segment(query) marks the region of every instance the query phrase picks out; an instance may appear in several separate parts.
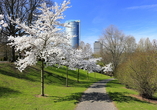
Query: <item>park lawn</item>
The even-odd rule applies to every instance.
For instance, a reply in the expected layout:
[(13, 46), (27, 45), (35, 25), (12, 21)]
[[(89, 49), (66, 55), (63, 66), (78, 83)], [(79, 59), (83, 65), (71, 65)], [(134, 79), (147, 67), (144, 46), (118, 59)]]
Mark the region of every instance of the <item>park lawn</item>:
[(46, 97), (42, 97), (38, 94), (40, 94), (40, 67), (39, 63), (35, 66), (29, 67), (22, 73), (21, 73), (16, 69), (14, 64), (10, 63), (0, 63), (0, 110), (74, 110), (81, 96), (82, 92), (86, 90), (89, 85), (99, 80), (107, 79), (110, 77), (96, 73), (90, 73), (89, 76), (89, 80), (87, 80), (86, 75), (87, 71), (80, 70), (80, 80), (79, 84), (76, 80), (77, 80), (77, 70), (75, 71), (70, 70), (69, 73), (69, 87), (65, 87), (66, 68), (64, 67), (59, 68), (53, 67), (49, 67), (45, 68), (45, 91)]
[(156, 110), (157, 108), (157, 104), (153, 104), (148, 102), (142, 101), (130, 96), (130, 95), (135, 94), (133, 95), (137, 95), (139, 94), (135, 91), (130, 89), (126, 89), (124, 86), (124, 85), (121, 84), (117, 81), (119, 80), (114, 80), (107, 83), (107, 92), (112, 100), (113, 100), (114, 103), (118, 109), (119, 110)]

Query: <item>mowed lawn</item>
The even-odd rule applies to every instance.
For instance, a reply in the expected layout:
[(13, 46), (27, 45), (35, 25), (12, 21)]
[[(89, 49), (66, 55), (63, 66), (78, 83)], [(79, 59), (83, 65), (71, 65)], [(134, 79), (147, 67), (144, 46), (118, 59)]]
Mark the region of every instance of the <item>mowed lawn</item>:
[(41, 97), (39, 96), (41, 89), (40, 91), (41, 86), (40, 81), (40, 63), (39, 63), (35, 66), (29, 67), (21, 73), (16, 69), (14, 64), (10, 63), (0, 63), (0, 110), (74, 110), (81, 96), (82, 92), (86, 90), (89, 86), (91, 84), (96, 81), (110, 78), (110, 77), (97, 73), (90, 73), (89, 76), (89, 80), (87, 80), (87, 76), (86, 78), (87, 73), (86, 71), (80, 70), (80, 81), (78, 84), (77, 79), (77, 70), (75, 71), (69, 70), (69, 87), (65, 87), (66, 68), (64, 67), (59, 68), (53, 67), (49, 67), (45, 68), (45, 91), (46, 97)]
[(130, 89), (126, 89), (123, 84), (122, 86), (118, 81), (119, 80), (114, 80), (107, 83), (107, 92), (110, 96), (110, 98), (111, 98), (118, 109), (119, 110), (157, 110), (157, 104), (153, 104), (145, 101), (140, 100), (131, 96), (132, 95), (137, 95), (139, 94), (135, 91)]

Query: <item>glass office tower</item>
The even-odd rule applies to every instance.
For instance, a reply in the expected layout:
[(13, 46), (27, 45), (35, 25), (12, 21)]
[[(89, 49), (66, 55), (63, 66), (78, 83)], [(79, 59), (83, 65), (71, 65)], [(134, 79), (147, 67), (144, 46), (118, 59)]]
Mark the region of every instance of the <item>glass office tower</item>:
[(76, 36), (71, 39), (72, 47), (74, 48), (78, 48), (79, 47), (80, 33), (80, 20), (70, 20), (65, 22), (67, 23), (69, 27), (66, 27), (66, 30), (67, 34), (74, 36)]

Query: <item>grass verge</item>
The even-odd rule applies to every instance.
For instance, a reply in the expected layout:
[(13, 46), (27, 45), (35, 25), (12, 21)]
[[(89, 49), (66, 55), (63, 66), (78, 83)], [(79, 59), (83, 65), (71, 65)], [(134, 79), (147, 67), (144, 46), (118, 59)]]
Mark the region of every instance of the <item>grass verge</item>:
[(89, 76), (89, 80), (87, 80), (86, 75), (86, 71), (80, 70), (80, 80), (79, 84), (76, 80), (77, 80), (77, 71), (69, 71), (69, 87), (65, 87), (66, 68), (65, 67), (57, 68), (53, 67), (49, 67), (45, 68), (45, 93), (48, 97), (39, 97), (40, 91), (40, 66), (38, 63), (37, 65), (32, 67), (28, 67), (23, 73), (21, 73), (16, 69), (14, 64), (10, 63), (0, 63), (0, 110), (74, 110), (74, 109), (79, 101), (79, 99), (81, 96), (82, 92), (86, 90), (86, 88), (94, 82), (105, 79), (110, 78), (107, 76), (96, 73), (90, 73)]
[(125, 88), (123, 84), (122, 86), (118, 81), (119, 80), (114, 80), (107, 83), (107, 93), (108, 93), (110, 97), (113, 101), (118, 109), (119, 110), (156, 110), (157, 108), (157, 104), (153, 104), (145, 101), (142, 101), (136, 98), (129, 96), (132, 95), (138, 95), (138, 93), (136, 91), (128, 89)]

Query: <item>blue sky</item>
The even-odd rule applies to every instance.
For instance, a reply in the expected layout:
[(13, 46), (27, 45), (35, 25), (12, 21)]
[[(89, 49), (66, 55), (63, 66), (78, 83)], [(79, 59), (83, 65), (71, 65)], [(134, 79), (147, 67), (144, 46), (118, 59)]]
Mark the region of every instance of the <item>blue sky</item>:
[[(86, 43), (90, 43), (93, 48), (93, 45), (94, 41), (98, 40), (102, 34), (102, 31), (110, 25), (115, 25), (118, 29), (123, 31), (126, 35), (131, 35), (135, 37), (137, 42), (138, 42), (140, 38), (145, 38), (149, 37), (151, 39), (149, 40), (157, 39), (157, 0), (71, 0), (71, 4), (70, 4), (72, 7), (66, 10), (64, 13), (66, 16), (63, 22), (67, 20), (81, 20), (81, 35), (80, 39)], [(53, 0), (58, 3), (62, 3), (63, 0)]]

